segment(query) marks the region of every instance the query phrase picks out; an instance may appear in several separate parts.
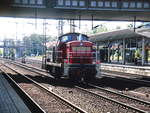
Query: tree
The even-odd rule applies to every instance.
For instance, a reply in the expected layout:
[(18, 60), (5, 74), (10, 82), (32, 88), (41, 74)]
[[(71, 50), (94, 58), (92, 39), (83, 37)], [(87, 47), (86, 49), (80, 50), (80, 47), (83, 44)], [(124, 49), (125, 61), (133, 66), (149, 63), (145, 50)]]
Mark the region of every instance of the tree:
[(2, 56), (3, 52), (2, 53), (2, 49), (0, 49), (0, 56)]
[(43, 53), (44, 43), (48, 42), (49, 41), (51, 37), (47, 37), (45, 41), (44, 37), (42, 35), (34, 34), (30, 35), (28, 38), (27, 36), (23, 38), (23, 40), (25, 48), (25, 54), (30, 56), (33, 55), (42, 55)]
[(116, 26), (116, 30), (117, 30), (121, 29), (121, 26)]
[(97, 25), (92, 31), (91, 34), (95, 34), (101, 32), (107, 32), (108, 31), (107, 27), (103, 24), (99, 24), (101, 25)]
[(128, 24), (130, 25), (127, 25), (128, 30), (129, 29), (133, 28), (133, 24)]
[(142, 55), (141, 54), (141, 50), (140, 49), (136, 49), (135, 52), (135, 58), (140, 59), (141, 59)]

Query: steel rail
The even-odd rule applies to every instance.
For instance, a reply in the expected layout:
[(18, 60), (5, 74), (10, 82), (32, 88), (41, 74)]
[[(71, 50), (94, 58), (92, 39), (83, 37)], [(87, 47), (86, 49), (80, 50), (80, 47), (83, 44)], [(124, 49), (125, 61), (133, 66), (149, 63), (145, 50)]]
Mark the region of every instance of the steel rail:
[[(137, 83), (142, 85), (150, 86), (150, 81), (145, 81), (145, 80), (138, 80), (138, 79), (133, 79), (133, 78), (125, 78), (125, 77), (115, 76), (115, 74), (112, 74), (111, 72), (109, 76), (109, 73), (102, 73), (103, 75), (106, 75), (104, 77), (108, 77), (111, 78), (111, 76), (113, 77), (117, 77), (118, 79), (127, 80), (127, 81), (134, 82), (134, 83)], [(35, 71), (36, 69), (37, 71), (41, 71), (46, 73), (47, 72), (41, 69), (38, 69), (39, 68), (31, 67), (17, 62), (16, 63), (18, 63), (20, 67), (20, 66), (24, 68), (27, 69), (27, 67), (29, 68), (35, 69), (35, 70), (33, 70), (34, 72), (39, 73)], [(11, 63), (13, 63), (13, 64), (18, 65), (12, 62)], [(20, 65), (23, 65), (23, 66)], [(53, 76), (50, 76), (53, 77)], [(111, 75), (111, 76), (110, 76)]]
[(2, 69), (0, 69), (3, 73), (5, 76), (4, 77), (9, 81), (11, 85), (20, 96), (31, 111), (31, 112), (35, 113), (33, 112), (42, 113), (46, 113), (35, 101), (30, 97), (32, 96), (29, 96), (16, 82), (8, 75), (10, 74), (8, 74)]
[(35, 81), (23, 74), (22, 74), (14, 69), (13, 69), (10, 67), (4, 64), (4, 66), (5, 66), (16, 73), (17, 73), (22, 76), (34, 83), (35, 85), (39, 87), (43, 90), (47, 92), (48, 94), (52, 95), (60, 100), (60, 101), (71, 109), (78, 113), (88, 113), (86, 111), (80, 108), (67, 100), (55, 93), (51, 91), (47, 88)]
[[(150, 106), (150, 102), (144, 101), (140, 99), (138, 99), (133, 97), (129, 97), (130, 96), (124, 95), (124, 97), (128, 98), (129, 99), (131, 100), (131, 99), (135, 101), (138, 101), (138, 103), (144, 104)], [(124, 108), (126, 106), (128, 107), (129, 106), (129, 108), (136, 111), (137, 110), (138, 112), (141, 111), (141, 113), (148, 113), (147, 112), (134, 107), (132, 108), (132, 107), (130, 108), (130, 106), (126, 104), (122, 103), (120, 105), (122, 105)], [(118, 95), (118, 93), (112, 91), (112, 92), (109, 92), (109, 93), (117, 94)], [(88, 84), (91, 85), (92, 87), (95, 87), (92, 84)], [(120, 96), (123, 96), (123, 94), (120, 94)], [(102, 88), (102, 89), (100, 88), (101, 90), (105, 90)], [(117, 101), (112, 99), (112, 101)], [(120, 103), (120, 102), (116, 102), (116, 103)], [(36, 72), (36, 73), (39, 73), (39, 72)], [(26, 68), (26, 66), (24, 68)], [(77, 85), (76, 87), (78, 87)], [(106, 97), (107, 99), (108, 97)], [(104, 96), (105, 99), (105, 96)], [(20, 65), (19, 65), (20, 66)], [(29, 69), (30, 70), (30, 69)], [(98, 88), (98, 87), (97, 87)], [(86, 90), (86, 89), (85, 89)], [(108, 91), (107, 91), (108, 92)], [(115, 102), (114, 102), (115, 103)]]
[[(121, 93), (118, 93), (110, 90), (112, 90), (105, 89), (101, 87), (95, 86), (96, 85), (90, 84), (90, 83), (88, 84), (90, 86), (104, 91), (107, 92), (114, 94), (130, 99), (131, 100), (137, 101), (138, 103), (144, 104), (150, 106), (150, 102), (142, 100), (134, 97), (128, 96), (129, 95), (121, 94)], [(20, 66), (20, 65), (19, 65)], [(25, 66), (26, 66), (26, 65)], [(28, 66), (27, 66), (28, 67)], [(26, 68), (26, 67), (25, 68)], [(29, 67), (30, 68), (30, 67)], [(34, 68), (33, 68), (34, 69)], [(37, 72), (38, 73), (38, 72)]]
[(133, 78), (127, 78), (119, 76), (114, 76), (118, 74), (107, 73), (103, 73), (101, 74), (105, 76), (104, 77), (112, 78), (113, 76), (113, 78), (116, 77), (114, 78), (124, 80), (132, 82), (143, 85), (150, 86), (150, 81), (140, 80)]
[(142, 104), (149, 106), (150, 106), (150, 102), (146, 101), (133, 97), (123, 94), (110, 90), (106, 89), (103, 88), (92, 84), (87, 84), (90, 86), (98, 89), (104, 91), (108, 93), (115, 94), (115, 95), (129, 99), (129, 100), (139, 102), (137, 103), (144, 105)]
[[(48, 74), (47, 72), (41, 69), (38, 69), (34, 67), (26, 66), (27, 65), (21, 64), (20, 62), (19, 64), (13, 62), (8, 62), (12, 64), (18, 66), (24, 69), (26, 69), (33, 72), (41, 75), (48, 76), (48, 77), (54, 78), (53, 76), (50, 75), (47, 75)], [(41, 71), (44, 72), (44, 73), (41, 73)], [(40, 72), (39, 71), (40, 71)], [(44, 74), (45, 73), (45, 74)]]
[(144, 113), (148, 113), (148, 112), (135, 107), (133, 107), (129, 105), (122, 102), (117, 101), (115, 100), (102, 95), (98, 94), (95, 93), (86, 89), (82, 88), (78, 86), (74, 86), (77, 88), (81, 90), (82, 91), (86, 92), (95, 96), (102, 99), (107, 101), (111, 103), (113, 103), (119, 106), (123, 106), (121, 107), (126, 108), (129, 110), (129, 109), (135, 112)]
[[(104, 77), (109, 77), (113, 76), (114, 77), (116, 77), (120, 79), (124, 79), (125, 81), (125, 79), (129, 81), (131, 81), (144, 85), (148, 85), (149, 87), (150, 81), (143, 80), (139, 80), (134, 78), (127, 78), (119, 76), (115, 76), (116, 75), (120, 75), (118, 74), (114, 74), (107, 72), (100, 72), (104, 75), (106, 76)], [(39, 69), (34, 67), (28, 66), (18, 62), (15, 62), (26, 67), (38, 70), (38, 71), (47, 72), (45, 70)], [(16, 65), (17, 65), (17, 64), (16, 63)], [(110, 76), (110, 75), (111, 75), (111, 76)]]
[[(12, 62), (10, 62), (16, 65), (18, 64), (24, 66), (30, 68), (38, 70), (36, 71), (47, 72), (47, 71), (36, 67), (32, 67), (21, 63), (19, 62), (14, 61), (14, 63)], [(16, 62), (17, 64), (15, 64)]]

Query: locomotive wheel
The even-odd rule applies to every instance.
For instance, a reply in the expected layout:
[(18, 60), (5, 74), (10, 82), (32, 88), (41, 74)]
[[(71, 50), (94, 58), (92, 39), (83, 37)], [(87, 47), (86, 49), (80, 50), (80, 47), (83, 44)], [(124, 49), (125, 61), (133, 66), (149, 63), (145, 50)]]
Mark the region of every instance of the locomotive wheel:
[(77, 82), (77, 78), (75, 76), (71, 75), (70, 75), (69, 79), (70, 83), (74, 84), (75, 83)]
[(76, 83), (77, 80), (76, 75), (75, 75), (73, 70), (69, 70), (69, 79), (70, 83), (74, 83), (72, 84)]
[(58, 79), (56, 80), (60, 79), (61, 73), (60, 68), (55, 68), (55, 79)]
[(85, 82), (88, 83), (95, 81), (95, 76), (93, 75), (94, 76), (88, 75), (90, 76), (86, 76), (84, 79)]

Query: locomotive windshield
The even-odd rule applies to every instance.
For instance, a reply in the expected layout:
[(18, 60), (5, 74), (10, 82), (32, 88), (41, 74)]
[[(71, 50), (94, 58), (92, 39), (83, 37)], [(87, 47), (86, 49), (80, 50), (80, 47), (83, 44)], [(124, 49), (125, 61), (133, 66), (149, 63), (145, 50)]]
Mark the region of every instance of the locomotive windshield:
[(80, 34), (67, 34), (69, 35), (65, 35), (60, 38), (61, 42), (76, 41), (74, 40), (80, 41), (84, 41), (82, 40), (87, 41), (88, 41), (88, 37), (84, 35)]

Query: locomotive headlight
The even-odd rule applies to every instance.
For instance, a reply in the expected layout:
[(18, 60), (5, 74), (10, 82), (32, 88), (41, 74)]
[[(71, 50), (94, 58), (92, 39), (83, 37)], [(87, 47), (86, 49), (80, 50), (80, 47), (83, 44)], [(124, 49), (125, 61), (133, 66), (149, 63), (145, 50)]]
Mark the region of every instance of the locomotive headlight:
[(100, 64), (100, 61), (98, 60), (97, 59), (96, 64)]
[(70, 63), (69, 62), (68, 59), (65, 59), (64, 62), (66, 64)]
[(93, 61), (93, 65), (94, 64), (98, 65), (102, 63), (98, 60), (97, 61)]
[(83, 46), (83, 43), (80, 43), (80, 46)]
[(67, 47), (71, 46), (69, 45), (71, 44), (67, 44)]

